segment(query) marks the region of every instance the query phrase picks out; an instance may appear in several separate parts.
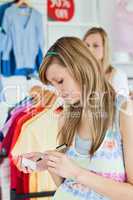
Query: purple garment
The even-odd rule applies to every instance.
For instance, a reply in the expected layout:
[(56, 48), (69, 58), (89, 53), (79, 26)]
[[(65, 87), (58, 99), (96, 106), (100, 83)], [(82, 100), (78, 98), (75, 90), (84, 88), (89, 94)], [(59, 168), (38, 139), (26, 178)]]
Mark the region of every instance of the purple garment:
[(12, 123), (17, 116), (22, 112), (26, 111), (27, 109), (25, 108), (30, 108), (32, 104), (31, 103), (30, 101), (26, 106), (24, 106), (18, 107), (18, 108), (11, 111), (11, 115), (10, 119), (6, 122), (4, 126), (1, 130), (1, 132), (2, 132), (4, 137), (5, 137), (12, 124)]
[(4, 138), (2, 142), (2, 147), (0, 148), (4, 148), (6, 150), (7, 156), (9, 154), (11, 145), (14, 132), (14, 131), (16, 127), (16, 125), (19, 119), (26, 114), (25, 111), (25, 109), (22, 113), (22, 111), (15, 115), (17, 116), (13, 117), (13, 119), (10, 125), (10, 127), (8, 127), (8, 131), (6, 132), (6, 136)]

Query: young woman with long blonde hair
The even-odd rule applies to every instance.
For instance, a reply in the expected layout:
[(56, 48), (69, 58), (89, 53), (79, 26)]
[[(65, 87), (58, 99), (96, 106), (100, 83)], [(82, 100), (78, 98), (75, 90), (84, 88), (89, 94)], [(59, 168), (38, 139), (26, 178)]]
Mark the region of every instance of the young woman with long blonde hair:
[[(116, 93), (110, 84), (106, 79), (97, 60), (80, 39), (73, 37), (65, 37), (57, 40), (49, 50), (44, 58), (40, 71), (40, 78), (43, 83), (52, 85), (57, 88), (59, 95), (65, 100), (65, 108), (61, 114), (59, 124), (58, 142), (60, 145), (67, 144), (67, 148), (65, 153), (56, 152), (58, 150), (49, 151), (42, 153), (34, 153), (25, 155), (23, 156), (38, 162), (37, 163), (37, 169), (49, 170), (58, 188), (53, 198), (55, 200), (128, 200), (133, 200), (133, 158), (132, 154), (133, 150), (133, 136), (132, 132), (133, 128), (133, 106), (132, 102), (124, 102), (122, 97), (116, 95)], [(21, 170), (25, 172), (30, 172), (30, 170), (21, 167)], [(36, 161), (41, 157), (42, 160)], [(21, 164), (20, 159), (19, 161), (19, 167)]]

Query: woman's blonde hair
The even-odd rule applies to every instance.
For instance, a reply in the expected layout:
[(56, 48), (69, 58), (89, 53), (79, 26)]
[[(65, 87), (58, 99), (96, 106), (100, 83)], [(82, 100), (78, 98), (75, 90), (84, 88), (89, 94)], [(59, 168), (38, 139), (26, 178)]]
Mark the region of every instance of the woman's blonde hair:
[(46, 76), (46, 72), (49, 66), (56, 63), (60, 64), (62, 67), (66, 67), (69, 72), (73, 77), (81, 86), (82, 100), (82, 104), (81, 102), (71, 105), (67, 105), (66, 109), (63, 113), (65, 118), (64, 124), (61, 130), (59, 131), (58, 136), (59, 144), (66, 143), (69, 147), (72, 143), (74, 138), (75, 132), (76, 132), (81, 121), (82, 117), (88, 117), (88, 135), (90, 132), (91, 136), (92, 144), (91, 149), (89, 153), (93, 155), (95, 151), (99, 148), (105, 136), (106, 131), (109, 127), (109, 126), (113, 124), (114, 116), (114, 105), (115, 93), (113, 89), (106, 79), (104, 78), (104, 74), (102, 73), (101, 68), (98, 62), (81, 40), (75, 37), (63, 37), (58, 39), (48, 51), (46, 55), (43, 60), (42, 64), (40, 68), (40, 73), (39, 73), (41, 81), (46, 84), (49, 83)]
[(103, 28), (99, 27), (93, 27), (89, 29), (85, 34), (83, 38), (83, 42), (84, 41), (88, 38), (87, 37), (93, 34), (98, 34), (96, 33), (100, 34), (101, 37), (103, 42), (104, 55), (103, 56), (102, 63), (101, 63), (105, 74), (110, 74), (112, 77), (115, 70), (114, 68), (110, 63), (110, 54), (109, 41), (107, 33)]

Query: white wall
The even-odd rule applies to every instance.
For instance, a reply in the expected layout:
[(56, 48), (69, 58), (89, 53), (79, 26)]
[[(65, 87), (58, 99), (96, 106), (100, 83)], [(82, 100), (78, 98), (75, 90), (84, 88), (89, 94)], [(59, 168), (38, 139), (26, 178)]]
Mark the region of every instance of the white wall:
[[(115, 46), (116, 41), (115, 37), (115, 33), (116, 35), (118, 30), (114, 25), (113, 23), (116, 19), (116, 0), (97, 0), (97, 8), (98, 22), (99, 26), (102, 26), (107, 32), (109, 36), (110, 41), (110, 45), (112, 52), (112, 57), (116, 57)], [(123, 58), (121, 57), (117, 58), (118, 61), (112, 61), (114, 66), (119, 68), (123, 70), (127, 75), (129, 77), (133, 77), (133, 61), (125, 62), (123, 62), (124, 56)], [(130, 81), (131, 84), (133, 84), (133, 81)]]
[[(54, 43), (56, 39), (60, 38), (62, 36), (76, 36), (82, 38), (84, 34), (89, 27), (91, 26), (98, 25), (104, 27), (107, 32), (108, 32), (110, 41), (110, 45), (113, 53), (114, 53), (114, 37), (116, 33), (117, 29), (117, 27), (113, 27), (113, 21), (115, 20), (116, 10), (116, 0), (75, 0), (75, 14), (71, 21), (62, 23), (63, 22), (48, 22), (47, 17), (47, 0), (29, 0), (34, 8), (35, 8), (42, 13), (43, 18), (45, 43), (45, 47), (44, 52)], [(116, 62), (118, 63), (114, 63), (114, 65), (121, 68), (126, 72), (128, 76), (133, 77), (133, 61), (132, 63), (128, 63)], [(2, 1), (7, 2), (7, 0)]]
[(75, 0), (75, 14), (73, 18), (68, 22), (49, 22), (47, 19), (47, 0), (30, 0), (33, 7), (37, 9), (42, 13), (43, 17), (44, 26), (45, 46), (45, 51), (59, 38), (63, 36), (76, 36), (82, 38), (84, 34), (87, 31), (91, 24), (92, 25), (97, 24), (96, 5), (96, 0)]

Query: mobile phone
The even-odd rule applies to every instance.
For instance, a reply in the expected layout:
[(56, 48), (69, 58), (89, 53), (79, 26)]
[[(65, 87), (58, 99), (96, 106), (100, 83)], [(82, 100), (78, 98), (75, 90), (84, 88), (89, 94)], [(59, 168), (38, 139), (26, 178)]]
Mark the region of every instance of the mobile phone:
[(36, 162), (35, 162), (31, 160), (26, 158), (22, 158), (22, 166), (26, 167), (32, 170), (36, 170)]
[(64, 152), (66, 150), (67, 146), (66, 144), (64, 144), (57, 146), (56, 149), (58, 152)]

